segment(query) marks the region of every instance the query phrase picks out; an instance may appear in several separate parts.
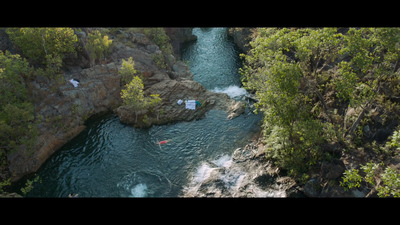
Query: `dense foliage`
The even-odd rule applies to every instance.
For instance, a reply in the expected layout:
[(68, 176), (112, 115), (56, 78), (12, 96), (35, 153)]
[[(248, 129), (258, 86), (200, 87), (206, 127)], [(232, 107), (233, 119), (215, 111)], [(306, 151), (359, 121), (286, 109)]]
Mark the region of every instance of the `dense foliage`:
[(52, 57), (59, 57), (63, 58), (63, 55), (70, 53), (76, 54), (75, 45), (77, 42), (77, 37), (74, 33), (73, 28), (10, 28), (6, 30), (6, 31), (10, 38), (22, 51), (25, 57), (29, 58), (33, 62), (46, 64), (47, 60), (46, 56), (52, 55)]
[(361, 168), (365, 174), (363, 178), (357, 169), (347, 170), (344, 173), (343, 181), (340, 181), (340, 185), (344, 187), (346, 190), (358, 187), (360, 187), (360, 182), (364, 181), (373, 187), (376, 187), (378, 197), (400, 197), (400, 174), (394, 169), (388, 166), (383, 170), (384, 164), (382, 163), (377, 164), (370, 162), (365, 165), (362, 165)]
[(89, 50), (91, 58), (92, 58), (94, 62), (96, 60), (100, 60), (103, 58), (109, 53), (112, 42), (112, 40), (109, 40), (107, 35), (103, 35), (97, 30), (96, 30), (91, 33), (89, 33), (88, 37), (88, 41), (86, 47)]
[(18, 55), (13, 55), (8, 52), (4, 53), (0, 51), (0, 166), (6, 163), (5, 155), (24, 146), (28, 150), (32, 149), (37, 135), (37, 130), (34, 118), (34, 108), (32, 102), (29, 100), (24, 77), (29, 77), (32, 72), (28, 65), (27, 61)]
[(136, 74), (137, 76), (137, 70), (133, 67), (135, 66), (135, 62), (133, 60), (131, 56), (128, 60), (122, 59), (122, 65), (121, 70), (119, 70), (120, 75), (121, 73), (121, 81), (125, 84), (129, 84), (134, 77)]
[[(264, 119), (263, 130), (268, 156), (275, 159), (277, 165), (287, 170), (292, 175), (298, 177), (305, 173), (321, 160), (329, 159), (333, 156), (321, 146), (325, 145), (339, 143), (352, 150), (363, 136), (363, 127), (368, 122), (367, 115), (371, 108), (381, 112), (382, 118), (398, 119), (398, 104), (392, 96), (399, 95), (399, 77), (398, 73), (400, 54), (400, 30), (396, 28), (357, 28), (343, 29), (339, 32), (337, 28), (310, 28), (298, 29), (258, 28), (255, 32), (250, 51), (248, 55), (242, 55), (246, 61), (242, 71), (244, 86), (250, 90), (255, 91), (258, 99), (257, 108), (265, 114)], [(361, 109), (357, 117), (353, 118), (346, 118), (346, 113), (350, 108)]]
[(63, 81), (61, 75), (61, 66), (66, 55), (71, 54), (76, 54), (77, 42), (78, 40), (72, 28), (7, 28), (6, 32), (15, 45), (22, 51), (23, 55), (28, 61), (30, 65), (36, 68), (33, 74), (39, 75), (43, 75), (57, 81), (56, 85), (51, 89), (55, 90)]
[(139, 76), (135, 76), (137, 72), (134, 68), (134, 62), (131, 57), (127, 61), (123, 60), (122, 67), (119, 72), (122, 76), (122, 80), (127, 83), (122, 90), (121, 95), (124, 104), (130, 108), (135, 110), (136, 118), (137, 123), (137, 111), (144, 109), (148, 109), (152, 107), (161, 101), (161, 99), (158, 94), (153, 94), (147, 97), (145, 96), (143, 91), (144, 87), (142, 80)]

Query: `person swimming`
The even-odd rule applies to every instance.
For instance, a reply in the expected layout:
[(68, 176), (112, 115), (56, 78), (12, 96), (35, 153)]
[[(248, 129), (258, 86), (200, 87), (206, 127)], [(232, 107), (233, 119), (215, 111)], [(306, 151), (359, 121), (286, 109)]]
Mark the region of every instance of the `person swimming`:
[(78, 194), (72, 193), (71, 195), (71, 193), (67, 196), (70, 198), (77, 198), (78, 196)]
[(163, 140), (165, 141), (161, 141), (156, 144), (162, 145), (160, 144), (165, 144), (171, 141), (172, 140)]

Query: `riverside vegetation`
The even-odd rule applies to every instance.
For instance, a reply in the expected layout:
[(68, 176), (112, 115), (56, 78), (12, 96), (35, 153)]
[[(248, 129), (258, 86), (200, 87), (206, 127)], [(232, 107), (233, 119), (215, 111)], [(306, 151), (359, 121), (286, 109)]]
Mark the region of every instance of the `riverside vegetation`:
[[(91, 66), (102, 63), (102, 60), (110, 54), (110, 50), (113, 46), (113, 41), (107, 36), (118, 31), (112, 29), (88, 29), (88, 38), (79, 40), (77, 34), (84, 33), (78, 28), (2, 28), (2, 32), (6, 34), (14, 47), (11, 47), (15, 54), (11, 54), (10, 51), (0, 51), (0, 170), (6, 168), (8, 155), (14, 152), (21, 151), (32, 152), (38, 136), (37, 125), (43, 121), (50, 122), (49, 118), (45, 118), (35, 114), (34, 102), (38, 100), (32, 96), (32, 87), (30, 82), (37, 77), (47, 80), (47, 85), (52, 92), (62, 94), (59, 87), (65, 83), (62, 70), (67, 67), (66, 59), (76, 58), (78, 53), (87, 52)], [(143, 77), (134, 68), (134, 61), (130, 57), (127, 61), (123, 60), (122, 68), (119, 72), (123, 78), (122, 82), (126, 85), (120, 94), (124, 104), (136, 109), (149, 108), (161, 100), (156, 94), (149, 97), (143, 96)], [(160, 47), (162, 51), (171, 54), (172, 50), (169, 39), (162, 28), (131, 28), (145, 33)], [(0, 193), (4, 192), (4, 186), (10, 185), (10, 178), (0, 177)], [(23, 192), (29, 191), (33, 183), (29, 180)], [(159, 57), (157, 64), (165, 65), (164, 57)]]
[[(246, 63), (241, 71), (244, 85), (249, 90), (255, 92), (259, 101), (255, 106), (264, 114), (263, 133), (267, 157), (301, 183), (305, 183), (317, 175), (322, 163), (337, 158), (349, 160), (349, 156), (363, 155), (364, 167), (357, 162), (344, 172), (343, 176), (330, 181), (336, 184), (339, 180), (340, 185), (348, 190), (360, 187), (361, 183), (380, 197), (389, 196), (399, 197), (400, 183), (400, 176), (392, 159), (399, 155), (399, 128), (396, 128), (399, 119), (400, 79), (399, 73), (400, 47), (400, 29), (396, 28), (281, 28), (258, 28), (253, 30), (250, 52), (242, 55)], [(360, 165), (363, 172), (358, 174)], [(382, 167), (385, 160), (387, 168)]]
[[(180, 121), (189, 121), (204, 117), (208, 111), (214, 109), (226, 111), (229, 119), (235, 118), (244, 112), (244, 103), (230, 98), (227, 94), (208, 91), (199, 83), (193, 80), (193, 74), (184, 62), (176, 59), (180, 57), (179, 49), (183, 42), (196, 39), (190, 28), (29, 28), (1, 28), (0, 32), (1, 68), (0, 76), (2, 80), (2, 102), (0, 118), (1, 133), (0, 158), (0, 192), (4, 192), (9, 184), (16, 182), (26, 175), (35, 173), (52, 154), (83, 131), (88, 118), (107, 112), (114, 112), (120, 122), (138, 127), (150, 127), (155, 124), (163, 124)], [(203, 104), (195, 110), (187, 110), (173, 102), (184, 97), (194, 98)], [(21, 192), (24, 196), (41, 178), (35, 178), (27, 181)], [(78, 87), (74, 87), (67, 81), (74, 78), (81, 80)], [(29, 49), (30, 44), (39, 48)]]
[[(284, 171), (302, 184), (309, 184), (314, 178), (319, 176), (324, 163), (333, 161), (338, 158), (346, 163), (347, 170), (317, 184), (317, 189), (321, 189), (324, 182), (349, 190), (365, 187), (378, 197), (399, 196), (400, 180), (397, 161), (399, 154), (400, 138), (398, 125), (400, 96), (399, 67), (400, 53), (399, 49), (400, 33), (398, 28), (261, 28), (253, 29), (251, 47), (248, 53), (242, 55), (245, 62), (242, 71), (243, 83), (246, 88), (256, 94), (258, 101), (256, 108), (264, 114), (263, 129), (263, 141), (266, 147), (266, 156)], [(47, 78), (49, 87), (53, 92), (59, 92), (60, 85), (64, 82), (61, 71), (66, 65), (66, 60), (79, 52), (88, 51), (91, 64), (98, 64), (106, 57), (114, 43), (107, 37), (114, 34), (117, 40), (127, 38), (116, 29), (90, 29), (86, 43), (79, 43), (76, 33), (80, 33), (80, 29), (64, 28), (6, 28), (5, 31), (15, 46), (17, 54), (12, 54), (8, 51), (0, 52), (0, 167), (7, 165), (7, 155), (16, 151), (31, 151), (38, 135), (37, 124), (48, 119), (35, 115), (34, 100), (31, 94), (30, 81), (39, 76)], [(138, 110), (151, 107), (162, 100), (156, 95), (145, 97), (143, 93), (143, 80), (146, 74), (138, 74), (134, 67), (134, 61), (128, 58), (123, 63), (123, 69), (119, 71), (125, 86), (121, 93), (124, 105)], [(173, 53), (169, 40), (162, 28), (129, 28), (144, 33), (166, 54)], [(165, 67), (169, 63), (161, 54), (154, 54), (153, 59), (160, 68)], [(11, 182), (3, 177), (0, 181), (0, 190)], [(23, 191), (29, 190), (32, 185), (31, 181)]]
[(136, 117), (135, 120), (137, 123), (137, 112), (138, 110), (150, 108), (161, 101), (159, 94), (151, 94), (150, 97), (145, 97), (143, 92), (144, 86), (142, 80), (139, 76), (134, 75), (138, 72), (134, 68), (134, 62), (131, 57), (127, 61), (123, 60), (122, 67), (120, 71), (119, 71), (122, 76), (122, 81), (127, 83), (122, 91), (121, 96), (122, 100), (123, 98), (123, 103), (129, 107), (135, 110)]

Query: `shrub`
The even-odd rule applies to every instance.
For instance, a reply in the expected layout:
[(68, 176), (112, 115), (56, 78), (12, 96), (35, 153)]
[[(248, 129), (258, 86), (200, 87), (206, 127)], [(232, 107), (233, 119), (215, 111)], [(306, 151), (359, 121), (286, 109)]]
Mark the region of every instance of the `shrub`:
[(119, 73), (120, 73), (122, 77), (121, 79), (125, 84), (129, 84), (137, 73), (137, 70), (133, 67), (135, 66), (135, 62), (133, 61), (132, 57), (129, 57), (127, 61), (123, 59), (122, 60), (122, 67), (120, 71), (119, 69)]
[(343, 181), (340, 181), (340, 186), (344, 187), (344, 188), (346, 191), (352, 188), (356, 187), (360, 187), (360, 183), (362, 179), (362, 177), (358, 174), (360, 170), (354, 169), (351, 170), (346, 170), (344, 173)]
[(144, 34), (150, 39), (157, 45), (158, 45), (161, 51), (165, 54), (172, 54), (173, 50), (171, 45), (169, 41), (170, 41), (170, 39), (166, 34), (163, 28), (148, 28), (144, 29)]
[[(383, 172), (383, 163), (378, 164), (370, 162), (365, 165), (361, 165), (361, 168), (364, 172), (366, 176), (362, 177), (357, 169), (347, 170), (344, 172), (343, 181), (340, 181), (340, 186), (344, 187), (345, 191), (354, 188), (359, 187), (362, 180), (374, 186), (378, 185), (377, 189), (379, 197), (389, 197), (391, 196), (396, 197), (400, 197), (400, 174), (398, 174), (396, 170), (388, 166)], [(379, 179), (383, 183), (378, 183)]]

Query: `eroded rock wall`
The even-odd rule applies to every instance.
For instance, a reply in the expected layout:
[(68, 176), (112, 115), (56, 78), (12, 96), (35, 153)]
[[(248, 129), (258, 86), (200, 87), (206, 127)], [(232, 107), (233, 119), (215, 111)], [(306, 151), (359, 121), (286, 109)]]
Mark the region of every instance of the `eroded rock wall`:
[[(35, 111), (36, 117), (41, 119), (38, 125), (38, 136), (36, 144), (33, 151), (27, 151), (23, 148), (18, 151), (8, 155), (9, 166), (9, 170), (13, 176), (12, 181), (18, 180), (23, 175), (36, 171), (49, 156), (78, 134), (85, 128), (84, 123), (90, 116), (106, 111), (111, 110), (121, 104), (120, 91), (120, 78), (116, 64), (113, 62), (105, 65), (98, 65), (72, 73), (64, 74), (65, 83), (59, 87), (57, 91), (51, 90), (46, 83), (44, 78), (38, 77), (31, 83), (31, 90), (35, 100)], [(68, 80), (74, 78), (80, 80), (79, 86), (75, 88)]]
[(234, 42), (243, 52), (247, 53), (250, 49), (251, 48), (250, 44), (249, 44), (251, 40), (252, 28), (248, 28), (244, 27), (245, 28), (230, 28), (229, 31), (229, 35), (233, 37), (234, 41)]

